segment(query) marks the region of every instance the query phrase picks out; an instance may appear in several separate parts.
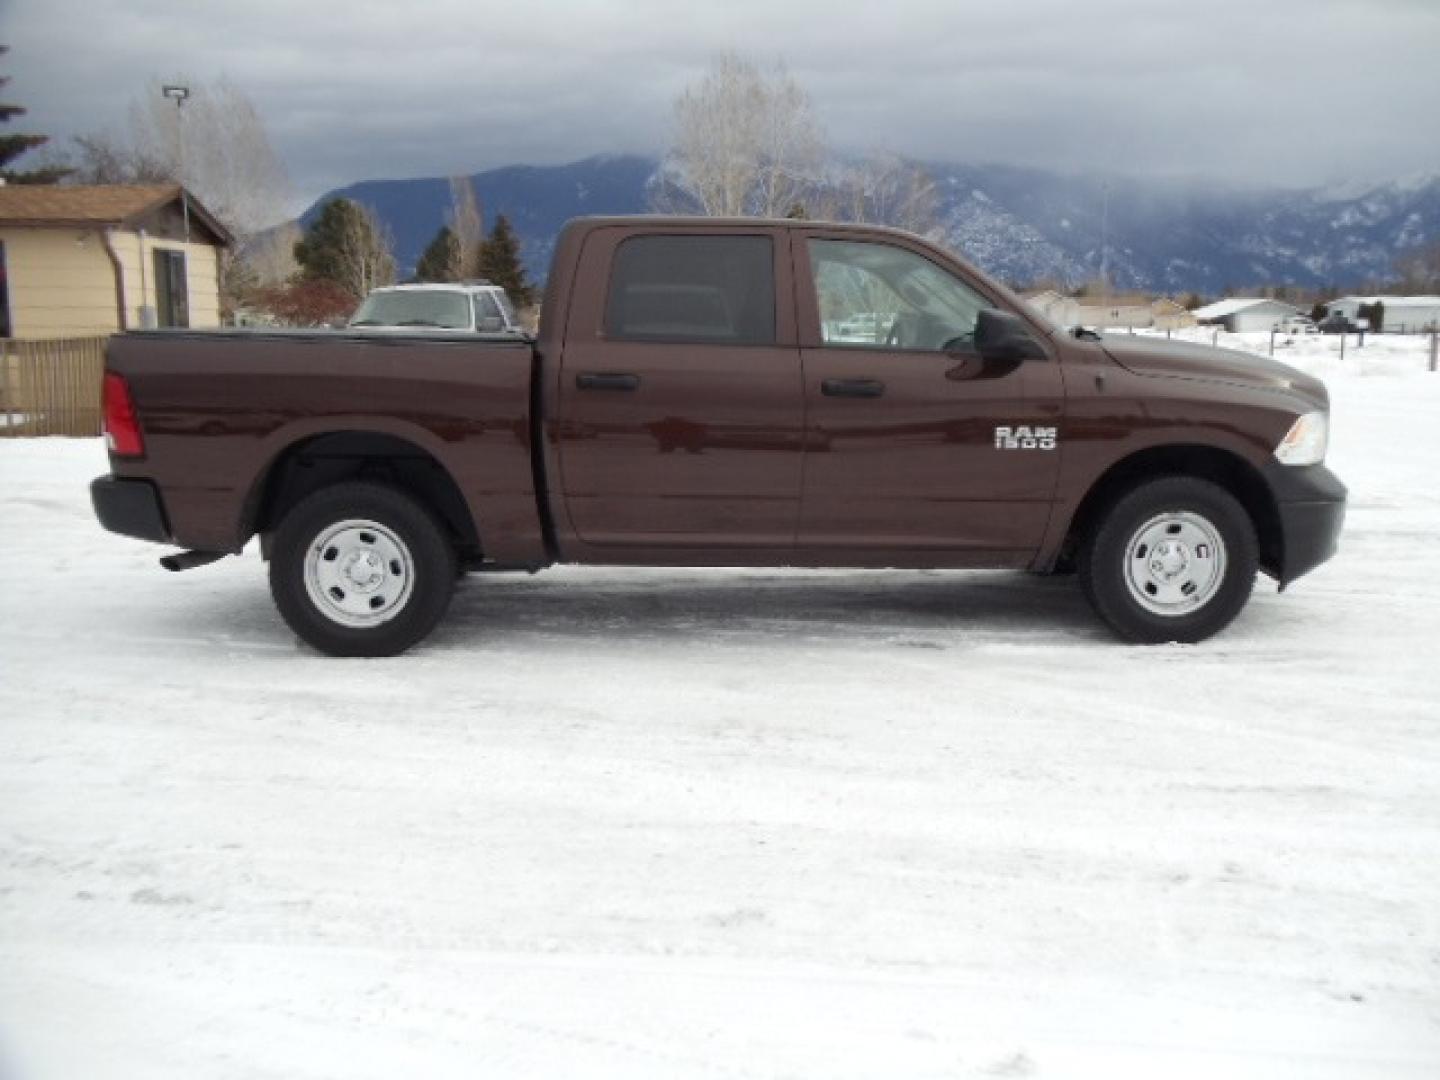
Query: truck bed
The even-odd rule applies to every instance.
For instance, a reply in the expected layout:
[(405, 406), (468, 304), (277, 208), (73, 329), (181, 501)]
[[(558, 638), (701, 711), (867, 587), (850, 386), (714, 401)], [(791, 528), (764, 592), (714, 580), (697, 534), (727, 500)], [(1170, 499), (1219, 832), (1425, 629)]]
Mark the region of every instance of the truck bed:
[(408, 443), (417, 459), (429, 457), (453, 478), (473, 522), (485, 524), (481, 541), (486, 559), (525, 565), (545, 560), (546, 551), (533, 472), (535, 350), (530, 340), (509, 334), (264, 330), (142, 331), (116, 336), (109, 346), (107, 369), (126, 378), (145, 434), (147, 454), (141, 461), (116, 460), (115, 475), (145, 477), (163, 490), (171, 540), (182, 546), (212, 551), (238, 551), (253, 532), (269, 483), (317, 436), (347, 433)]

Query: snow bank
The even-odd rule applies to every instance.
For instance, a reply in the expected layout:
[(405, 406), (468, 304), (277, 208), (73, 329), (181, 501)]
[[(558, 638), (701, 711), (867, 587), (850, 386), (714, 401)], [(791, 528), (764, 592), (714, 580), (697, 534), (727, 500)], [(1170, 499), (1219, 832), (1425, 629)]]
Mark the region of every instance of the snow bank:
[[(1370, 342), (1334, 376), (1334, 466), (1353, 488), (1342, 554), (1280, 597), (1268, 582), (1230, 632), (1203, 647), (1123, 648), (1106, 637), (1068, 581), (1004, 574), (569, 569), (467, 582), (446, 625), (427, 646), (394, 661), (335, 661), (299, 648), (271, 609), (255, 554), (176, 576), (155, 567), (156, 548), (100, 533), (87, 506), (85, 482), (105, 467), (99, 441), (0, 440), (0, 525), (8, 567), (0, 613), (0, 1074), (22, 1078), (231, 1078), (760, 1075), (773, 1076), (1434, 1077), (1440, 1065), (1440, 587), (1432, 553), (1440, 521), (1440, 383), (1415, 355)], [(1332, 339), (1295, 346), (1295, 361), (1324, 370)]]
[[(1430, 339), (1428, 335), (1366, 334), (1362, 346), (1357, 335), (1344, 335), (1343, 348), (1341, 335), (1304, 334), (1274, 337), (1273, 358), (1315, 374), (1328, 381), (1346, 377), (1402, 377), (1428, 373)], [(1173, 339), (1215, 345), (1260, 356), (1271, 356), (1271, 334), (1267, 332), (1231, 333), (1206, 327), (1173, 331)], [(1165, 337), (1164, 331), (1138, 331), (1137, 335)]]

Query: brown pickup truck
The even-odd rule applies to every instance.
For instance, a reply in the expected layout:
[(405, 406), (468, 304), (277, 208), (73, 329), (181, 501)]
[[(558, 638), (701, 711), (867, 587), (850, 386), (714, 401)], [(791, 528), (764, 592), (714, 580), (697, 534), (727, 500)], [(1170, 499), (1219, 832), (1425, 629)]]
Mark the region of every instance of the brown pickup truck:
[(1234, 352), (1057, 327), (965, 262), (913, 235), (875, 227), (764, 220), (601, 218), (573, 221), (558, 238), (537, 337), (347, 332), (135, 332), (114, 338), (108, 353), (104, 400), (112, 473), (93, 482), (93, 504), (103, 526), (119, 533), (192, 549), (161, 561), (180, 570), (237, 552), (258, 533), (279, 612), (302, 639), (332, 655), (394, 655), (422, 639), (444, 614), (458, 573), (539, 569), (558, 562), (619, 565), (1000, 568), (1073, 573), (1098, 614), (1125, 640), (1197, 642), (1226, 626), (1246, 603), (1259, 569), (1286, 585), (1333, 554), (1344, 515), (1345, 489), (1324, 465), (1329, 402), (1322, 382), (1282, 365)]

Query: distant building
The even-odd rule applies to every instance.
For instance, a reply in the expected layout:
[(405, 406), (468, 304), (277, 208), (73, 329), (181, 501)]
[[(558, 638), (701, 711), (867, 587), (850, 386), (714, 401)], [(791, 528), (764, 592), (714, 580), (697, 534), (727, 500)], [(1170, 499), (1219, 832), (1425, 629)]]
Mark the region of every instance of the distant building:
[(1077, 298), (1079, 325), (1100, 329), (1113, 328), (1146, 328), (1152, 326), (1153, 318), (1150, 299), (1142, 295), (1127, 295), (1118, 294), (1103, 297), (1085, 296)]
[(1390, 333), (1417, 332), (1440, 327), (1440, 296), (1403, 296), (1378, 295), (1364, 297), (1352, 296), (1342, 297), (1326, 304), (1327, 314), (1341, 314), (1353, 321), (1360, 317), (1360, 308), (1364, 306), (1372, 308), (1377, 302), (1382, 305), (1382, 325), (1370, 329)]
[(1194, 319), (1183, 307), (1167, 299), (1152, 299), (1138, 295), (1117, 295), (1109, 297), (1066, 297), (1050, 289), (1026, 295), (1026, 301), (1055, 323), (1064, 326), (1084, 326), (1096, 328), (1141, 328), (1174, 329), (1194, 325)]
[(1028, 304), (1054, 323), (1061, 326), (1071, 326), (1078, 325), (1078, 302), (1073, 298), (1065, 296), (1053, 290), (1045, 290), (1038, 292), (1028, 293), (1023, 296)]
[(232, 242), (229, 232), (197, 201), (174, 185), (40, 186), (0, 185), (0, 337), (33, 339), (101, 335), (144, 326), (214, 327), (219, 325), (219, 253)]
[(1240, 332), (1269, 331), (1277, 328), (1285, 319), (1301, 314), (1299, 307), (1278, 300), (1259, 298), (1229, 298), (1194, 310), (1192, 314), (1199, 324), (1223, 326), (1227, 331)]
[(1153, 317), (1152, 328), (1159, 330), (1173, 330), (1196, 326), (1197, 321), (1193, 314), (1179, 303), (1165, 298), (1161, 298), (1152, 302), (1151, 307)]

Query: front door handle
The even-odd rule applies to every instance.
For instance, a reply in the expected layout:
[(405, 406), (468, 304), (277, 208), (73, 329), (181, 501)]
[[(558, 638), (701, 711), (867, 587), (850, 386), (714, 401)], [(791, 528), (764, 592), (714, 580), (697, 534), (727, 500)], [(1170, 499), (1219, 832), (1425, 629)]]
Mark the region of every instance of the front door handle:
[(880, 380), (864, 378), (857, 379), (828, 379), (823, 381), (821, 388), (824, 395), (834, 397), (867, 398), (877, 398), (884, 394), (885, 384)]
[(581, 373), (576, 376), (576, 387), (583, 390), (634, 391), (640, 386), (640, 376), (626, 373)]

